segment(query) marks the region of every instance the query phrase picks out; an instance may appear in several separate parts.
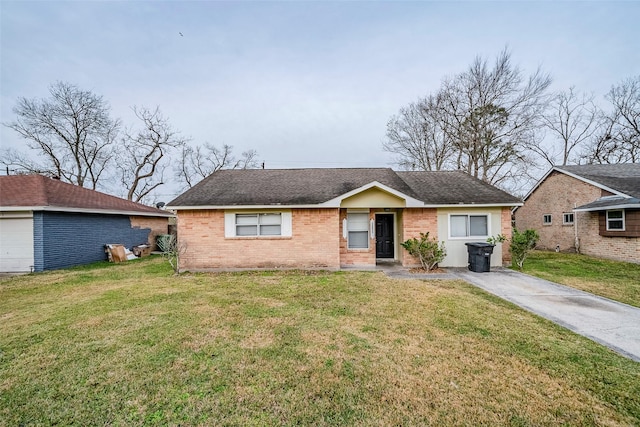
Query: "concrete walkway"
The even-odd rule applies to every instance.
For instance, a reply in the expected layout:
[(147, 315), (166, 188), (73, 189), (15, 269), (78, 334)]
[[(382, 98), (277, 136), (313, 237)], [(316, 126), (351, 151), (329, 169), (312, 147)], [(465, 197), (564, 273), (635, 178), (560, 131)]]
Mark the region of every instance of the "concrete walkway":
[(507, 269), (497, 268), (487, 273), (475, 273), (465, 269), (447, 269), (452, 275), (521, 307), (608, 347), (624, 356), (640, 362), (640, 309), (575, 289)]

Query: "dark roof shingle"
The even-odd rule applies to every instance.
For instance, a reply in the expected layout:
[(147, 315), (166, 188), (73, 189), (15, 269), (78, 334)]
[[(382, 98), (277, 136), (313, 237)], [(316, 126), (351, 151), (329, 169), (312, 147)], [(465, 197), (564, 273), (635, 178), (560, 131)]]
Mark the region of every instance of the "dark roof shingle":
[(623, 163), (619, 164), (578, 165), (564, 166), (557, 166), (556, 169), (568, 172), (612, 189), (631, 197), (640, 198), (640, 163)]
[(427, 204), (442, 204), (446, 205), (459, 204), (490, 204), (521, 203), (521, 200), (509, 194), (462, 171), (412, 171), (410, 172), (395, 172), (417, 193), (417, 198)]
[(285, 169), (225, 170), (217, 171), (169, 203), (169, 206), (238, 206), (267, 205), (311, 205), (323, 203), (373, 182), (377, 182), (413, 198), (420, 200), (428, 204), (484, 203), (517, 204), (520, 200), (498, 189), (461, 172), (396, 172), (389, 168), (340, 168), (322, 169)]
[(583, 205), (576, 207), (575, 210), (578, 211), (601, 210), (616, 209), (632, 207), (636, 208), (640, 208), (640, 199), (633, 197), (630, 198), (626, 197), (616, 196), (612, 197), (610, 196), (597, 199), (596, 201)]
[(133, 212), (147, 215), (154, 214), (160, 216), (170, 216), (167, 212), (124, 199), (109, 195), (103, 193), (39, 175), (17, 175), (15, 176), (0, 176), (0, 207), (14, 207), (35, 208), (39, 207), (52, 208), (62, 208), (79, 209), (91, 211), (112, 211)]

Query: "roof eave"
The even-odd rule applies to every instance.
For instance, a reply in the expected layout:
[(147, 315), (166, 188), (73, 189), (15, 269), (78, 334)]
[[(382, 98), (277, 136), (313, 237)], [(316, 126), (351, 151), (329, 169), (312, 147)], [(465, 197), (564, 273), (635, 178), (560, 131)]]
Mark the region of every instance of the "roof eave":
[(476, 208), (499, 207), (510, 207), (508, 208), (523, 206), (523, 202), (511, 203), (468, 203), (463, 202), (456, 204), (426, 204), (422, 207), (429, 208)]
[(164, 217), (174, 217), (175, 214), (168, 212), (158, 212), (158, 213), (142, 211), (123, 210), (103, 209), (95, 209), (51, 206), (0, 206), (0, 211), (5, 211), (9, 212), (16, 211), (41, 211), (60, 212), (83, 213), (90, 213), (101, 214), (118, 215), (141, 216)]
[(554, 167), (553, 169), (563, 173), (574, 178), (602, 189), (611, 193), (615, 195), (626, 197), (631, 197), (627, 194), (619, 191), (592, 180), (586, 178), (582, 176), (570, 172), (565, 170), (560, 167)]
[(231, 210), (238, 209), (236, 210), (253, 209), (295, 209), (321, 208), (322, 206), (315, 204), (287, 205), (285, 204), (264, 204), (260, 205), (175, 205), (177, 206), (169, 205), (165, 206), (165, 209), (176, 211), (185, 210)]
[(593, 181), (571, 172), (565, 170), (558, 166), (554, 166), (539, 180), (537, 182), (531, 190), (524, 196), (523, 200), (527, 200), (530, 196), (546, 179), (553, 171), (556, 171), (572, 177), (581, 181), (597, 187), (614, 194), (621, 196), (629, 197), (629, 195), (608, 187), (597, 182)]
[(27, 211), (40, 211), (45, 210), (46, 206), (0, 206), (0, 211), (6, 212)]
[(336, 197), (318, 205), (320, 207), (340, 207), (343, 200), (370, 189), (376, 187), (398, 198), (405, 200), (406, 207), (425, 207), (424, 202), (403, 193), (381, 183), (377, 181), (374, 181), (369, 183)]
[[(166, 209), (177, 211), (184, 210), (221, 210), (276, 209), (323, 209), (340, 208), (340, 205), (332, 205), (324, 204), (302, 205), (213, 205), (191, 206), (186, 205), (182, 206), (166, 206)], [(520, 202), (516, 203), (469, 203), (447, 204), (421, 204), (418, 206), (405, 206), (408, 208), (412, 207), (427, 208), (476, 208), (499, 207), (508, 207), (521, 206), (524, 204)]]
[(523, 200), (526, 201), (528, 198), (544, 181), (556, 168), (557, 167), (552, 167), (551, 169), (544, 174), (542, 178), (539, 179), (531, 190), (524, 196)]
[(574, 212), (583, 212), (604, 211), (608, 210), (631, 209), (640, 209), (640, 204), (636, 203), (634, 204), (621, 204), (605, 206), (592, 207), (588, 207), (584, 208), (580, 207), (573, 209)]

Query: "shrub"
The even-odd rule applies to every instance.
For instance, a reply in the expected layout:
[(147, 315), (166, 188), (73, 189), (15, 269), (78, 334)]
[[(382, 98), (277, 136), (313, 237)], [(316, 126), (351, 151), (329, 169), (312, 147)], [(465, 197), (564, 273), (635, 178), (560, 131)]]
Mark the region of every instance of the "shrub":
[(538, 233), (533, 229), (528, 229), (521, 233), (516, 229), (514, 227), (513, 231), (510, 246), (512, 257), (512, 262), (516, 264), (522, 270), (524, 261), (527, 257), (529, 252), (534, 249), (539, 239)]
[(186, 245), (179, 242), (175, 234), (172, 234), (163, 241), (162, 246), (158, 240), (158, 245), (163, 252), (162, 255), (168, 262), (172, 268), (175, 274), (179, 274), (179, 259), (181, 255), (183, 255), (186, 250)]
[(408, 252), (411, 255), (419, 259), (422, 266), (425, 270), (429, 271), (436, 267), (438, 263), (442, 261), (446, 255), (445, 244), (443, 240), (439, 245), (437, 239), (429, 239), (429, 232), (425, 233), (420, 233), (420, 238), (415, 238), (409, 239), (402, 243), (401, 244)]
[[(517, 229), (513, 228), (512, 237), (510, 243), (510, 249), (512, 256), (512, 264), (517, 265), (521, 271), (523, 267), (523, 264), (531, 250), (534, 249), (539, 239), (538, 233), (533, 229), (528, 229), (521, 233)], [(501, 243), (507, 240), (505, 236), (501, 234), (497, 236), (488, 238), (487, 241), (492, 244)]]

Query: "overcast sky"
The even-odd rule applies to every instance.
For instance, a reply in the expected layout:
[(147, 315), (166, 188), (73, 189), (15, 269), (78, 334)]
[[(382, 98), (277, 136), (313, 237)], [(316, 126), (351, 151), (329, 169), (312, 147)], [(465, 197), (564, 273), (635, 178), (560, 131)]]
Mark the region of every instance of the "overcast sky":
[[(382, 150), (387, 120), (410, 102), (437, 90), (443, 78), (464, 71), (477, 54), (492, 59), (507, 45), (514, 61), (527, 74), (540, 67), (554, 78), (553, 89), (567, 89), (570, 85), (602, 97), (612, 85), (640, 72), (640, 2), (227, 2), (127, 1), (41, 2), (1, 1), (1, 122), (14, 120), (12, 110), (18, 97), (47, 97), (49, 84), (60, 79), (103, 96), (111, 104), (113, 116), (135, 124), (131, 105), (159, 106), (174, 126), (195, 143), (230, 144), (239, 152), (254, 148), (267, 168), (391, 166), (392, 156)], [(15, 132), (3, 126), (0, 132), (3, 147), (20, 145)]]

